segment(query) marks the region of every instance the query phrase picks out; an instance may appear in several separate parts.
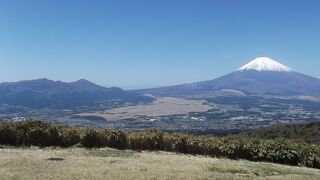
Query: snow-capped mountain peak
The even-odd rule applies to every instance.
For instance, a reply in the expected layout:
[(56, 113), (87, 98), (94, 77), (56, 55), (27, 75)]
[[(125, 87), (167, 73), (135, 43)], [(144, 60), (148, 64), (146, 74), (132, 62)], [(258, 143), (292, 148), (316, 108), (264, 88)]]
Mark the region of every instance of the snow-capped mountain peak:
[(239, 71), (245, 71), (250, 70), (261, 71), (259, 72), (264, 71), (283, 72), (289, 72), (293, 71), (292, 69), (270, 58), (266, 57), (258, 57), (249, 63), (238, 69), (236, 70)]

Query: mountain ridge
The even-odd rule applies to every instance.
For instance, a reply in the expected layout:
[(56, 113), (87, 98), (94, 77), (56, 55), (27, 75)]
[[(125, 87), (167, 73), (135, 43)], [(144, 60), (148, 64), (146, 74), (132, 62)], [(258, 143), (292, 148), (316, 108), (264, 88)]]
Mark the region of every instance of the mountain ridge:
[(16, 105), (21, 106), (36, 108), (51, 107), (75, 107), (88, 105), (92, 105), (96, 103), (116, 101), (127, 102), (151, 101), (152, 98), (132, 92), (129, 92), (122, 89), (113, 87), (111, 88), (106, 88), (95, 84), (87, 80), (83, 79), (74, 82), (66, 83), (68, 82), (55, 81), (44, 78), (41, 79), (27, 80), (16, 82), (10, 82), (0, 83), (0, 104)]

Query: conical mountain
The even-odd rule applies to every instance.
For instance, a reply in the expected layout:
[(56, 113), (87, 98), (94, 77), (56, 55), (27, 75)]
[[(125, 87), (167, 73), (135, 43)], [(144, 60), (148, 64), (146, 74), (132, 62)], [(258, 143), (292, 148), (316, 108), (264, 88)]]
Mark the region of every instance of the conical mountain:
[(310, 76), (299, 73), (284, 65), (268, 57), (258, 57), (242, 67), (231, 73), (213, 80), (173, 86), (167, 87), (144, 90), (142, 92), (160, 96), (173, 96), (178, 97), (201, 98), (206, 98), (225, 95), (239, 95), (244, 96), (248, 95), (265, 96), (320, 96), (320, 80)]
[(246, 71), (251, 70), (258, 71), (263, 72), (261, 71), (274, 72), (289, 72), (293, 71), (292, 69), (270, 58), (266, 57), (258, 57), (242, 67), (237, 70), (240, 71)]

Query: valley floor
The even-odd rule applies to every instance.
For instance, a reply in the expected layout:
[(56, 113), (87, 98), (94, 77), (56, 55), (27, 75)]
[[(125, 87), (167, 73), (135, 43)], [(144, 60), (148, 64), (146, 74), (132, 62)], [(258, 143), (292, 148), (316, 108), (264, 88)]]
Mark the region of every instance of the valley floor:
[(205, 112), (214, 108), (205, 101), (201, 100), (191, 100), (179, 98), (165, 97), (157, 98), (153, 103), (144, 105), (139, 105), (122, 107), (109, 109), (102, 112), (86, 113), (77, 114), (81, 117), (82, 116), (86, 117), (87, 116), (93, 116), (100, 117), (104, 118), (109, 121), (113, 121), (127, 119), (142, 117), (151, 117), (166, 116), (183, 114), (187, 114), (191, 112)]
[(163, 152), (145, 152), (123, 151), (108, 148), (98, 149), (70, 148), (64, 149), (56, 148), (58, 149), (48, 148), (43, 149), (35, 148), (30, 148), (22, 149), (16, 148), (2, 147), (0, 150), (0, 179), (25, 179), (23, 180), (34, 179), (181, 179), (185, 180), (192, 179), (286, 179), (320, 179), (320, 170), (301, 167), (295, 167), (265, 163), (258, 163), (240, 160), (240, 161), (185, 155)]

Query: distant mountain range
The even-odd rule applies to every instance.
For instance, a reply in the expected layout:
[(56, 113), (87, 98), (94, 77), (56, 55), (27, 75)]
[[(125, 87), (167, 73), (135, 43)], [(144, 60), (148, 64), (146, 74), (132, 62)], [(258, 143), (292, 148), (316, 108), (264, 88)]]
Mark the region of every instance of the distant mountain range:
[(106, 88), (92, 83), (86, 80), (82, 79), (75, 82), (68, 83), (59, 81), (54, 81), (46, 79), (39, 79), (33, 80), (5, 83), (0, 83), (0, 104), (5, 104), (17, 106), (21, 106), (33, 108), (54, 107), (60, 108), (69, 107), (75, 107), (91, 105), (99, 103), (110, 102), (148, 102), (152, 100), (152, 98), (132, 92), (125, 91), (119, 88)]
[(154, 99), (142, 94), (151, 94), (157, 96), (182, 97), (185, 98), (212, 98), (224, 96), (276, 96), (318, 98), (320, 97), (320, 80), (297, 72), (286, 66), (266, 57), (262, 57), (253, 60), (253, 61), (231, 73), (213, 80), (151, 89), (132, 91), (126, 91), (119, 88), (105, 88), (83, 79), (69, 83), (44, 79), (5, 83), (0, 83), (0, 105), (8, 104), (6, 105), (20, 106), (34, 108), (53, 107), (60, 108), (71, 107), (88, 106), (100, 103), (121, 102), (149, 102)]
[(246, 96), (250, 95), (259, 96), (307, 96), (320, 97), (320, 80), (316, 78), (299, 73), (284, 65), (283, 65), (276, 61), (266, 57), (261, 57), (255, 59), (246, 65), (231, 73), (213, 80), (165, 87), (151, 89), (141, 90), (138, 92), (146, 93), (158, 96), (171, 96), (176, 97), (199, 98), (206, 98), (229, 95), (238, 96)]

